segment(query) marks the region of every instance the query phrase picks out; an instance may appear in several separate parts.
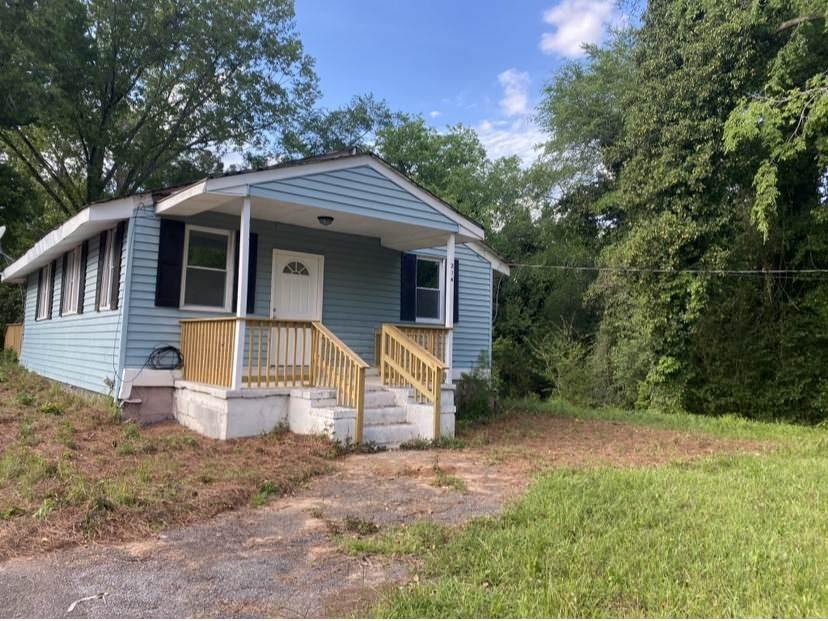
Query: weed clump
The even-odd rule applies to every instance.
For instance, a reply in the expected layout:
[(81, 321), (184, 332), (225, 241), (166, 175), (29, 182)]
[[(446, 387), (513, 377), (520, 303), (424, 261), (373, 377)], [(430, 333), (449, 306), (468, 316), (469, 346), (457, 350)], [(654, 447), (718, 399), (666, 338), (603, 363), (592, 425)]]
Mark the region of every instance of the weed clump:
[(259, 487), (257, 492), (252, 497), (251, 502), (254, 507), (260, 507), (265, 505), (269, 501), (271, 497), (282, 495), (282, 490), (278, 485), (271, 481), (264, 481)]

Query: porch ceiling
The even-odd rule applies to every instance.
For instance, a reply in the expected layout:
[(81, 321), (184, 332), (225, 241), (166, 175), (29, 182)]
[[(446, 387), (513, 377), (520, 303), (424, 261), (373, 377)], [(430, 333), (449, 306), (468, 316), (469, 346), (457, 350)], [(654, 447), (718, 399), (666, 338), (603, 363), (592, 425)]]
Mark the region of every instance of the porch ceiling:
[[(251, 208), (251, 218), (258, 220), (279, 222), (314, 229), (378, 238), (383, 246), (402, 251), (408, 251), (446, 244), (449, 233), (455, 233), (457, 244), (481, 239), (451, 223), (425, 226), (414, 217), (399, 216), (392, 220), (381, 215), (371, 216), (353, 213), (335, 203), (324, 207), (269, 198), (267, 189), (250, 186)], [(178, 216), (190, 216), (209, 211), (240, 216), (243, 200), (242, 196), (216, 192), (198, 192), (177, 202), (174, 206), (163, 210), (163, 215)], [(318, 216), (330, 216), (334, 218), (332, 225), (324, 226), (319, 223)]]

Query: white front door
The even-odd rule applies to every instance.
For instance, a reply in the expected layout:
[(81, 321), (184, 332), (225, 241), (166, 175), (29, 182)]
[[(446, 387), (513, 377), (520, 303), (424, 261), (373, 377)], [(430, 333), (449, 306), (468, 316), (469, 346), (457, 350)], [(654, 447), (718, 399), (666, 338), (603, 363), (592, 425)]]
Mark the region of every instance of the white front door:
[(279, 250), (273, 250), (273, 264), (271, 298), (271, 317), (278, 319), (289, 319), (314, 321), (322, 319), (322, 299), (324, 256)]
[[(291, 320), (320, 321), (322, 317), (322, 302), (324, 257), (320, 255), (274, 249), (273, 253), (271, 293), (271, 317), (276, 319)], [(298, 363), (302, 365), (310, 365), (310, 331), (281, 328), (275, 336), (278, 345), (274, 347), (274, 364), (278, 367)], [(299, 360), (294, 360), (298, 352)]]

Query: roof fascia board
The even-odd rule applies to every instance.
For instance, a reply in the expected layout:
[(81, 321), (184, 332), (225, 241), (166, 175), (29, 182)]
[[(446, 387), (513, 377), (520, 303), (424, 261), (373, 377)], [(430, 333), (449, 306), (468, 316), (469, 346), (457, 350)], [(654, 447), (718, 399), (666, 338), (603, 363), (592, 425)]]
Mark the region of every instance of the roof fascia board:
[(95, 223), (127, 219), (131, 216), (136, 206), (142, 203), (149, 195), (141, 194), (102, 203), (93, 204), (85, 208), (35, 243), (31, 248), (2, 272), (2, 281), (7, 282), (22, 282), (25, 276), (31, 272), (27, 268), (50, 250), (86, 225)]
[(510, 276), (510, 268), (506, 261), (500, 257), (488, 246), (481, 242), (471, 241), (466, 243), (466, 246), (481, 257), (488, 261), (495, 270), (506, 276)]

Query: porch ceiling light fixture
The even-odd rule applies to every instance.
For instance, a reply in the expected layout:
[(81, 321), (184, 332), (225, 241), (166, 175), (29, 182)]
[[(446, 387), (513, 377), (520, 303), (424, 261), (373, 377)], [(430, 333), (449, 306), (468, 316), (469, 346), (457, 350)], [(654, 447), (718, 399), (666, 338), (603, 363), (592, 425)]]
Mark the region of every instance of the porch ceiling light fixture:
[(322, 226), (329, 226), (333, 223), (334, 219), (332, 216), (328, 216), (324, 215), (322, 216), (318, 216), (318, 218), (317, 218), (319, 222)]

